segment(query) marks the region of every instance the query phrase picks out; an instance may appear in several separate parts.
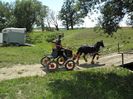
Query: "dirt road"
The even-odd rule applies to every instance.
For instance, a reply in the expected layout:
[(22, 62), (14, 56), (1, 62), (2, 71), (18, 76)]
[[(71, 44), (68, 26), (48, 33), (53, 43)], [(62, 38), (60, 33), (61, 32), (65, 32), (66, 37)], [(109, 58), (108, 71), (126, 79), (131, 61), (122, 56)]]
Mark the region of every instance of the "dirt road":
[[(19, 65), (13, 66), (9, 68), (0, 68), (0, 81), (5, 80), (17, 78), (29, 76), (36, 76), (34, 75), (42, 76), (46, 75), (46, 71), (43, 68), (41, 64), (37, 64), (33, 65)], [(80, 66), (76, 66), (75, 69), (75, 70), (80, 69), (84, 69), (92, 67), (108, 66), (117, 65), (115, 66), (121, 65), (121, 55), (116, 53), (112, 53), (114, 54), (110, 54), (105, 56), (102, 56), (98, 59), (100, 60), (96, 60), (94, 65), (90, 64), (90, 59), (92, 58), (89, 58), (87, 63), (84, 62), (84, 60), (80, 60)], [(126, 54), (124, 57), (125, 63), (132, 62), (133, 62), (133, 54)]]

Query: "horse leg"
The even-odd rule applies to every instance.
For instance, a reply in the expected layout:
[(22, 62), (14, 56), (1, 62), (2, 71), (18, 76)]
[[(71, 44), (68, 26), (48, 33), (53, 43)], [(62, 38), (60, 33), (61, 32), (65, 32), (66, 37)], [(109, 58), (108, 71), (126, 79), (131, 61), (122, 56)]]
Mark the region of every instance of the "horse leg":
[(77, 65), (79, 65), (79, 61), (81, 54), (80, 52), (77, 56), (77, 62), (76, 60)]
[(85, 61), (86, 62), (87, 62), (87, 58), (86, 57), (85, 58), (86, 54), (84, 54), (83, 57)]
[(99, 58), (99, 54), (97, 52), (96, 56), (97, 54), (97, 59), (96, 57), (97, 61)]
[(97, 54), (94, 54), (92, 59), (91, 64), (92, 64), (96, 63), (94, 61), (94, 59), (96, 55)]

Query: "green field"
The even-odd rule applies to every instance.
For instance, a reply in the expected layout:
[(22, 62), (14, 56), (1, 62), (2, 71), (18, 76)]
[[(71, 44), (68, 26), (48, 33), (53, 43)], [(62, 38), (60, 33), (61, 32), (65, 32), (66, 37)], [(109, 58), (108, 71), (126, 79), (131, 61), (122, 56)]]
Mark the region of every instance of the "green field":
[(133, 73), (132, 73), (128, 70), (122, 68), (110, 67), (104, 68), (106, 67), (102, 68), (95, 68), (84, 71), (65, 71), (47, 74), (45, 77), (37, 77), (39, 76), (22, 78), (13, 80), (5, 81), (0, 82), (0, 99), (132, 99), (133, 97)]
[(64, 47), (71, 48), (74, 52), (75, 53), (78, 48), (79, 47), (84, 44), (93, 45), (97, 42), (97, 41), (102, 40), (104, 41), (105, 47), (101, 52), (104, 54), (112, 53), (113, 52), (117, 52), (117, 48), (118, 42), (120, 43), (120, 47), (121, 51), (126, 51), (133, 50), (133, 29), (131, 28), (123, 28), (116, 33), (115, 33), (113, 37), (109, 37), (109, 36), (101, 32), (99, 33), (93, 31), (93, 29), (80, 29), (65, 31), (67, 30), (62, 30), (58, 32), (37, 32), (29, 33), (27, 38), (27, 42), (28, 42), (34, 45), (35, 46), (29, 47), (26, 46), (22, 47), (0, 47), (0, 67), (11, 66), (15, 65), (16, 64), (38, 64), (40, 63), (40, 59), (42, 58), (44, 54), (49, 54), (51, 53), (52, 45), (53, 44), (46, 42), (52, 39), (56, 36), (61, 33), (64, 33), (63, 44)]
[[(28, 77), (10, 80), (2, 81), (0, 83), (0, 99), (132, 99), (133, 97), (133, 73), (129, 70), (120, 67), (110, 66), (109, 67), (95, 68), (89, 68), (83, 71), (61, 71), (53, 73), (48, 73), (46, 76), (42, 77), (36, 76), (32, 77)], [(67, 31), (63, 30), (58, 32), (35, 32), (28, 34), (27, 42), (28, 42), (34, 45), (35, 46), (28, 46), (18, 47), (12, 46), (4, 47), (0, 47), (0, 67), (10, 67), (16, 64), (39, 64), (40, 60), (43, 56), (44, 54), (48, 54), (50, 53), (52, 48), (52, 44), (47, 42), (48, 41), (52, 39), (56, 36), (61, 33), (64, 33), (63, 44), (64, 47), (71, 48), (74, 52), (75, 53), (77, 48), (83, 44), (94, 45), (97, 41), (102, 40), (104, 41), (105, 47), (105, 48), (101, 50), (102, 55), (103, 54), (107, 54), (115, 52), (117, 52), (117, 46), (118, 42), (120, 43), (120, 47), (121, 51), (128, 51), (133, 50), (133, 30), (130, 28), (123, 28), (116, 33), (115, 33), (113, 37), (109, 37), (109, 36), (103, 33), (97, 33), (92, 30), (94, 29), (85, 29), (71, 30)]]

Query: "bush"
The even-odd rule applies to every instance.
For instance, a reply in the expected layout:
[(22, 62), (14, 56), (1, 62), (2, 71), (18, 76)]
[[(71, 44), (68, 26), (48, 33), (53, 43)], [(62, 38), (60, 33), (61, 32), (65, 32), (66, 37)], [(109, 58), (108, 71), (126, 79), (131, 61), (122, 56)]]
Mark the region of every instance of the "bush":
[(37, 43), (41, 43), (45, 40), (43, 40), (43, 35), (36, 34), (36, 35), (33, 33), (29, 34), (27, 36), (26, 42), (29, 43), (35, 44)]
[(38, 43), (42, 43), (46, 41), (46, 42), (50, 42), (57, 38), (57, 36), (61, 33), (55, 32), (44, 32), (40, 33), (31, 33), (27, 34), (27, 35), (26, 39), (27, 37), (26, 42), (28, 43), (37, 44)]
[(55, 38), (56, 40), (57, 35), (59, 35), (59, 33), (53, 33), (55, 32), (51, 33), (47, 33), (45, 40), (48, 42), (52, 42)]

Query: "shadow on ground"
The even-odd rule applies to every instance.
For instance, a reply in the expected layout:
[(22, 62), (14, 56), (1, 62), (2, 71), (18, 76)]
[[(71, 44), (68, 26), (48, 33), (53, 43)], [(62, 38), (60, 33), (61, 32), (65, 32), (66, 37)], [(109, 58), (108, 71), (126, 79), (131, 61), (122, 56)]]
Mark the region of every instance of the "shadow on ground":
[(88, 68), (98, 67), (105, 66), (105, 64), (101, 64), (98, 62), (94, 64), (84, 63), (79, 65), (79, 67)]
[[(81, 69), (77, 67), (88, 68), (92, 68), (105, 66), (105, 64), (101, 64), (98, 62), (94, 64), (85, 63), (81, 64), (78, 66), (76, 65), (74, 69), (75, 70), (79, 70)], [(59, 66), (59, 67), (56, 71), (56, 72), (59, 71), (66, 71), (68, 70), (64, 67), (66, 66), (61, 65), (63, 66)], [(49, 73), (49, 72), (46, 68), (45, 66), (45, 69), (42, 65), (42, 67), (40, 67), (44, 72)]]
[(121, 76), (115, 73), (116, 72), (106, 73), (99, 72), (95, 72), (79, 71), (81, 72), (76, 72), (74, 75), (73, 73), (71, 78), (67, 78), (57, 79), (53, 81), (48, 84), (49, 88), (52, 93), (53, 96), (57, 98), (64, 99), (133, 99), (133, 75), (131, 74)]
[(121, 67), (126, 68), (133, 71), (133, 62), (128, 63), (123, 65), (120, 65)]

